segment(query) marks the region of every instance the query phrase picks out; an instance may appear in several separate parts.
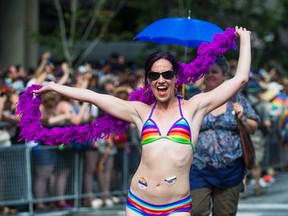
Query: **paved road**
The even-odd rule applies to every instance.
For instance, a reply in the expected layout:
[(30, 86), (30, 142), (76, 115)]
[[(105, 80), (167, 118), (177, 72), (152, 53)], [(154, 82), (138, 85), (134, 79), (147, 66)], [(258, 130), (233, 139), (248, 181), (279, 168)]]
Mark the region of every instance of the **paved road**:
[(278, 173), (275, 178), (275, 182), (269, 186), (265, 195), (256, 197), (253, 194), (252, 186), (249, 184), (247, 188), (248, 196), (246, 199), (241, 199), (238, 208), (238, 212), (237, 216), (288, 216), (288, 173)]
[[(239, 203), (237, 216), (288, 216), (288, 172), (286, 173), (278, 173), (275, 178), (275, 182), (269, 186), (265, 195), (254, 197), (253, 194), (252, 186), (248, 184), (247, 189), (248, 197), (245, 199), (241, 199)], [(88, 208), (82, 208), (76, 212), (55, 212), (47, 214), (35, 214), (38, 216), (100, 216), (124, 216), (124, 205), (118, 205), (112, 208), (103, 208), (96, 210), (92, 210)]]

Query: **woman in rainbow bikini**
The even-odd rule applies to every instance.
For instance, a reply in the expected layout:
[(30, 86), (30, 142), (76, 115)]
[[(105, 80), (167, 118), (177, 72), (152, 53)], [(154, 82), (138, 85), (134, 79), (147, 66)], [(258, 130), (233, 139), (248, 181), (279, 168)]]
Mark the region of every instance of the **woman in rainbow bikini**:
[[(192, 208), (192, 201), (190, 197), (189, 173), (194, 150), (202, 120), (206, 114), (223, 104), (237, 92), (248, 81), (249, 77), (251, 58), (250, 32), (243, 27), (228, 30), (233, 42), (238, 35), (240, 39), (240, 50), (237, 71), (235, 76), (211, 91), (199, 94), (186, 101), (174, 92), (177, 85), (199, 78), (215, 60), (216, 54), (212, 51), (212, 59), (197, 75), (186, 72), (194, 69), (192, 64), (188, 65), (180, 63), (170, 54), (166, 52), (156, 52), (149, 56), (145, 65), (145, 89), (132, 95), (129, 102), (112, 96), (93, 92), (89, 90), (70, 87), (61, 85), (51, 82), (42, 87), (38, 87), (33, 89), (19, 101), (18, 114), (22, 115), (22, 136), (29, 140), (31, 135), (35, 139), (46, 139), (44, 143), (56, 144), (70, 142), (69, 138), (82, 142), (85, 136), (101, 136), (123, 126), (120, 122), (134, 123), (141, 134), (142, 155), (140, 164), (131, 182), (128, 192), (126, 211), (126, 216), (143, 215), (158, 215), (189, 216)], [(27, 109), (26, 98), (30, 103), (38, 103), (38, 96), (51, 91), (77, 100), (94, 104), (111, 116), (106, 118), (101, 122), (106, 125), (100, 125), (100, 119), (93, 127), (79, 128), (79, 135), (76, 130), (70, 131), (66, 128), (53, 130), (53, 135), (58, 139), (52, 140), (48, 130), (44, 131), (45, 136), (43, 136), (41, 127), (35, 134), (30, 120), (27, 124), (25, 119), (29, 118), (36, 121), (35, 115), (26, 114), (36, 107), (32, 105)], [(211, 53), (211, 46), (207, 52), (202, 46), (202, 61), (208, 61), (207, 53)], [(226, 36), (217, 41), (217, 45), (222, 49), (221, 43), (228, 38)], [(117, 123), (109, 122), (111, 117), (118, 119)], [(201, 66), (199, 62), (195, 66), (195, 70)], [(185, 73), (195, 77), (185, 77)], [(219, 54), (225, 52), (220, 49)], [(91, 132), (84, 133), (86, 129)], [(232, 44), (226, 46), (231, 48)], [(67, 133), (71, 134), (64, 137)]]

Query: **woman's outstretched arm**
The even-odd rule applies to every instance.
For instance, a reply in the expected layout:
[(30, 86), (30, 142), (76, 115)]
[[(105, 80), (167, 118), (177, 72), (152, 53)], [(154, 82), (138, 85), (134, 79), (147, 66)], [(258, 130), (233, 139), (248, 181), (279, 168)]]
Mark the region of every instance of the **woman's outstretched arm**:
[(109, 114), (119, 119), (129, 122), (134, 122), (134, 117), (138, 115), (136, 111), (135, 107), (138, 102), (132, 102), (120, 99), (116, 97), (106, 94), (102, 94), (86, 89), (66, 86), (57, 84), (53, 82), (48, 83), (38, 90), (31, 91), (36, 94), (44, 94), (51, 91), (79, 101), (91, 103), (96, 105), (100, 109)]

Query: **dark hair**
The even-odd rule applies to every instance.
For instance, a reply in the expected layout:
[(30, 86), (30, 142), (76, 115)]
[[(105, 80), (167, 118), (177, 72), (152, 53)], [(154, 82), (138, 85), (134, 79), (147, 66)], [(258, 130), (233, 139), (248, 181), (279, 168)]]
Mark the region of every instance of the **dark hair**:
[(3, 77), (7, 77), (8, 75), (11, 71), (9, 68), (8, 66), (8, 68), (4, 68), (2, 71), (2, 73)]
[(117, 60), (118, 59), (120, 55), (116, 52), (114, 52), (110, 55), (110, 59)]
[(224, 56), (217, 56), (216, 60), (215, 61), (215, 62), (221, 69), (224, 74), (229, 72), (229, 65), (227, 61)]
[(151, 69), (153, 64), (160, 59), (165, 59), (169, 61), (172, 65), (174, 73), (175, 71), (176, 76), (180, 73), (182, 72), (182, 68), (178, 62), (178, 61), (173, 55), (168, 52), (162, 51), (157, 51), (148, 56), (147, 60), (146, 60), (144, 68), (145, 70), (145, 75), (144, 79), (145, 85), (146, 87), (148, 84), (148, 73), (149, 73)]
[(20, 64), (16, 65), (15, 66), (18, 73), (23, 66)]

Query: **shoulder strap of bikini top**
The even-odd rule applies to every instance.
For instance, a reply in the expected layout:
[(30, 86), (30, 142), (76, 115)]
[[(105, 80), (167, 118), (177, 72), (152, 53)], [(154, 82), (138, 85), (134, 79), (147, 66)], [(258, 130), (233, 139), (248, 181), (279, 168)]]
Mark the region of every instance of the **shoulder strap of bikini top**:
[(181, 117), (183, 118), (182, 108), (181, 105), (181, 100), (180, 102), (181, 97), (178, 96), (177, 99), (178, 97), (178, 104), (180, 112)]
[(156, 102), (155, 102), (152, 108), (149, 116), (148, 119), (150, 119), (153, 113), (156, 106)]

